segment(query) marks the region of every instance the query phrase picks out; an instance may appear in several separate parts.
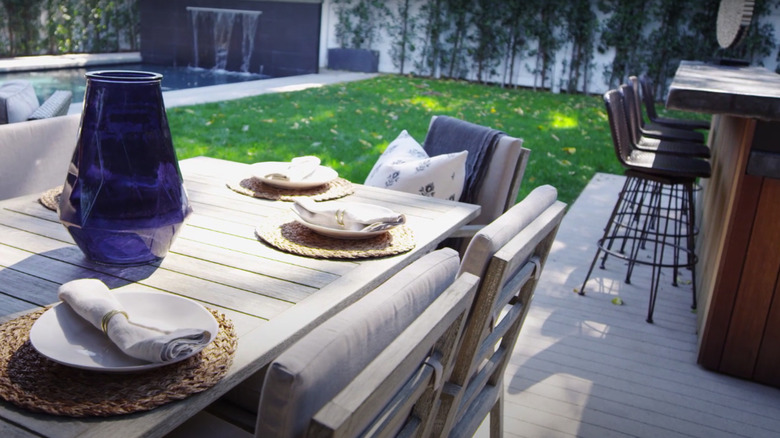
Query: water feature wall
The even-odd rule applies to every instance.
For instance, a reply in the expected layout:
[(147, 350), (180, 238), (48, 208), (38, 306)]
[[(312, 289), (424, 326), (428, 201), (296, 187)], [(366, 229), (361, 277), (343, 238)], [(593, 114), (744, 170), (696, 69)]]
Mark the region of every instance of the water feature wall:
[[(237, 21), (241, 29), (241, 63), (239, 71), (246, 73), (250, 72), (250, 62), (254, 49), (258, 23), (261, 11), (242, 10), (218, 8), (186, 7), (190, 14), (193, 37), (193, 62), (192, 67), (208, 67), (209, 63), (206, 59), (203, 66), (200, 59), (200, 38), (214, 37), (210, 40), (214, 49), (214, 54), (211, 68), (219, 70), (227, 70), (227, 63), (230, 52), (231, 37)], [(261, 64), (259, 73), (262, 73), (263, 66)]]
[(243, 0), (139, 0), (140, 18), (141, 52), (144, 63), (205, 68), (255, 73), (278, 77), (314, 73), (318, 71), (321, 1), (265, 1)]

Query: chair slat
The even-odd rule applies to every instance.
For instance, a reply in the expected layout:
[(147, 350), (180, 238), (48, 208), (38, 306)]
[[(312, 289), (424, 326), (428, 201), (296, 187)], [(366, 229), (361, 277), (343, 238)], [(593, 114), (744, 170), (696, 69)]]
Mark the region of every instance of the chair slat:
[(481, 245), (473, 251), (467, 250), (466, 257), (475, 254), (470, 266), (479, 266), (477, 257), (487, 257), (488, 261), (465, 330), (451, 378), (441, 395), (441, 404), (435, 426), (434, 436), (472, 436), (487, 414), (491, 414), (491, 438), (498, 438), (502, 434), (503, 374), (529, 308), (537, 282), (565, 211), (565, 204), (550, 198), (543, 192), (529, 194), (528, 198), (505, 213), (506, 219), (500, 218), (485, 227), (483, 239), (479, 233), (472, 244)]

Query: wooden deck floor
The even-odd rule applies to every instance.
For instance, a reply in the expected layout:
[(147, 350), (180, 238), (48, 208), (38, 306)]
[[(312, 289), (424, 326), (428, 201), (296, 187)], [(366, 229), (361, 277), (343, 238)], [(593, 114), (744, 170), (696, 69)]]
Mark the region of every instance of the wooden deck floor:
[[(679, 288), (670, 286), (670, 272), (665, 272), (654, 315), (655, 324), (645, 323), (648, 301), (649, 267), (636, 268), (631, 286), (622, 282), (626, 267), (618, 260), (609, 260), (606, 270), (595, 269), (586, 288), (586, 297), (573, 292), (580, 288), (600, 236), (623, 180), (620, 176), (598, 174), (568, 212), (559, 231), (506, 375), (505, 436), (510, 437), (780, 437), (780, 390), (707, 371), (696, 364), (696, 314), (690, 309), (691, 299), (690, 273), (685, 271)], [(611, 299), (620, 296), (625, 305), (613, 305)]]

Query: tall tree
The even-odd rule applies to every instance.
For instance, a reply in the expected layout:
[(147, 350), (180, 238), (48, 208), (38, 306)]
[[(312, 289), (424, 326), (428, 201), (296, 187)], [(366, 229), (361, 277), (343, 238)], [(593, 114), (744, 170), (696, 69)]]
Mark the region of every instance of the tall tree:
[(509, 29), (497, 25), (506, 14), (509, 6), (502, 2), (497, 2), (490, 0), (476, 0), (471, 17), (471, 26), (475, 31), (469, 38), (472, 42), (469, 51), (476, 69), (477, 81), (482, 82), (497, 73), (496, 68), (501, 61), (506, 43), (509, 37)]
[(39, 33), (40, 18), (42, 10), (41, 7), (42, 0), (2, 0), (2, 4), (6, 12), (9, 49), (10, 56), (36, 54), (40, 40)]
[(560, 35), (560, 29), (562, 22), (562, 16), (561, 12), (566, 0), (534, 0), (529, 2), (530, 11), (535, 19), (529, 23), (529, 35), (537, 41), (537, 47), (528, 53), (535, 58), (535, 64), (532, 70), (534, 77), (534, 86), (538, 86), (545, 87), (552, 74), (552, 70), (555, 64), (557, 52), (563, 44), (563, 40)]
[(463, 76), (464, 64), (464, 54), (467, 53), (466, 44), (469, 38), (469, 17), (471, 13), (472, 5), (472, 1), (468, 0), (445, 0), (448, 22), (451, 24), (446, 42), (448, 43), (443, 52), (447, 66), (447, 76), (451, 78)]
[(416, 47), (414, 43), (417, 19), (413, 13), (413, 9), (416, 1), (412, 0), (402, 0), (396, 4), (398, 5), (395, 14), (391, 14), (393, 18), (388, 26), (388, 32), (391, 36), (392, 40), (389, 52), (394, 64), (399, 70), (400, 74), (405, 74), (405, 69), (406, 61), (410, 59)]
[(527, 38), (526, 33), (528, 18), (526, 11), (526, 0), (508, 0), (504, 3), (506, 10), (506, 14), (500, 22), (503, 27), (508, 30), (505, 43), (507, 48), (504, 51), (504, 73), (502, 81), (502, 85), (509, 83), (514, 83), (514, 69), (518, 61), (521, 61), (527, 44)]
[(607, 21), (601, 35), (601, 43), (600, 50), (605, 51), (609, 47), (614, 48), (615, 55), (611, 64), (605, 67), (604, 75), (605, 81), (610, 88), (614, 88), (628, 76), (642, 70), (643, 53), (648, 44), (644, 36), (644, 26), (649, 21), (647, 17), (648, 0), (599, 0), (599, 8), (606, 13), (612, 13)]
[(440, 61), (442, 56), (443, 46), (441, 39), (446, 27), (444, 8), (444, 4), (445, 0), (429, 0), (420, 7), (420, 14), (423, 18), (424, 26), (424, 34), (423, 47), (419, 59), (416, 63), (416, 67), (420, 74), (436, 77), (440, 74)]
[(565, 89), (569, 92), (576, 92), (582, 82), (582, 93), (587, 93), (590, 80), (594, 47), (599, 28), (599, 24), (593, 7), (596, 3), (592, 0), (577, 0), (564, 4), (564, 36), (571, 46), (571, 53), (568, 64), (569, 68)]

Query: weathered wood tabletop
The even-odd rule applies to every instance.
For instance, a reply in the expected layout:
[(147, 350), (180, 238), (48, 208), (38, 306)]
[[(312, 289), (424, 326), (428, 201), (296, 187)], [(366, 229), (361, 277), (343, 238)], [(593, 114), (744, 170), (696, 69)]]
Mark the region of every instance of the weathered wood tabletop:
[(213, 388), (181, 401), (170, 403), (148, 412), (103, 418), (76, 419), (29, 412), (0, 400), (0, 436), (107, 437), (162, 436), (267, 364), (290, 344), (334, 313), (353, 302), (415, 259), (436, 247), (439, 242), (478, 214), (479, 206), (438, 200), (416, 195), (357, 185), (355, 194), (345, 199), (383, 205), (405, 214), (415, 237), (416, 247), (408, 253), (378, 259), (342, 261), (309, 258), (285, 253), (260, 242), (253, 231), (259, 223), (290, 208), (290, 202), (261, 200), (236, 193), (226, 187), (227, 181), (247, 172), (247, 165), (202, 157), (180, 161), (193, 212), (166, 257), (158, 263), (132, 267), (116, 267), (93, 264), (85, 258), (54, 213), (38, 203), (38, 194), (0, 202), (0, 323), (56, 302), (57, 288), (63, 283), (77, 278), (94, 277), (103, 279), (112, 289), (127, 288), (163, 291), (191, 298), (226, 314), (234, 323), (239, 340), (233, 364), (227, 375)]

